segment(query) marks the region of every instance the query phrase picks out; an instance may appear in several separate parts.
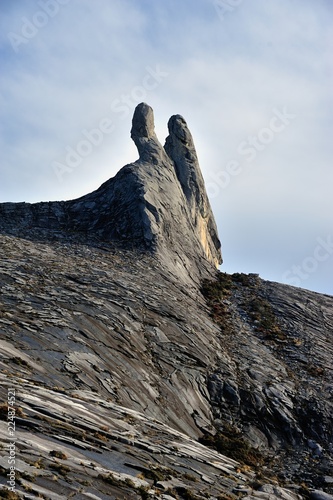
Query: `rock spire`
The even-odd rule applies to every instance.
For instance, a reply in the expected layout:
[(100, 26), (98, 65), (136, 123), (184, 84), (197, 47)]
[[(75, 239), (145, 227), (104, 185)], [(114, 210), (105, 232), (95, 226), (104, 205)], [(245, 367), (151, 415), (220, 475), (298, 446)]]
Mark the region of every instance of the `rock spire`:
[(150, 161), (153, 163), (158, 163), (162, 154), (162, 147), (155, 133), (153, 109), (145, 103), (141, 103), (136, 108), (133, 116), (132, 123), (131, 136), (138, 150), (141, 161)]
[(169, 121), (169, 133), (164, 148), (155, 136), (153, 108), (142, 102), (136, 107), (132, 123), (131, 136), (137, 147), (139, 154), (138, 160), (122, 168), (116, 176), (107, 181), (95, 191), (78, 199), (60, 202), (43, 202), (34, 204), (22, 203), (0, 203), (0, 231), (19, 236), (38, 239), (68, 239), (84, 242), (97, 241), (109, 242), (130, 249), (136, 248), (151, 251), (169, 268), (176, 270), (180, 277), (190, 276), (195, 279), (210, 271), (222, 262), (220, 246), (216, 225), (206, 192), (192, 137), (185, 121), (180, 115), (172, 116)]

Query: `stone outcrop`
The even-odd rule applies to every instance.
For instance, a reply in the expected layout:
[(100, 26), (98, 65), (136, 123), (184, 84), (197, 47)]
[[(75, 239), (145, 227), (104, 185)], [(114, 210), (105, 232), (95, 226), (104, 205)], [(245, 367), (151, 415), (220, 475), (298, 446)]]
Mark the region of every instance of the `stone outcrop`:
[(165, 150), (155, 135), (153, 110), (146, 103), (140, 103), (134, 112), (131, 135), (139, 151), (139, 160), (122, 168), (115, 177), (108, 180), (97, 190), (76, 200), (57, 202), (43, 202), (34, 204), (22, 203), (0, 203), (0, 230), (23, 237), (42, 239), (69, 239), (86, 242), (87, 240), (108, 243), (131, 249), (135, 248), (151, 251), (162, 260), (167, 267), (176, 269), (180, 278), (187, 279), (190, 274), (195, 280), (222, 262), (219, 238), (214, 218), (207, 196), (191, 135), (183, 118), (177, 115), (171, 118), (169, 124), (170, 134), (166, 141)]
[[(0, 437), (6, 446), (0, 448), (0, 498), (8, 475), (8, 444), (15, 438), (17, 498), (84, 499), (111, 498), (165, 500), (181, 498), (292, 500), (331, 500), (333, 491), (332, 367), (333, 297), (262, 280), (256, 275), (214, 273), (215, 266), (221, 261), (220, 244), (190, 132), (179, 114), (169, 120), (169, 135), (163, 148), (155, 134), (152, 108), (143, 103), (135, 109), (131, 135), (138, 148), (139, 160), (126, 166), (94, 192), (75, 200), (35, 204), (13, 203), (0, 204), (0, 321)], [(8, 434), (9, 389), (14, 396), (15, 436)]]
[(181, 186), (186, 199), (191, 222), (194, 232), (197, 236), (205, 252), (206, 257), (212, 262), (217, 265), (222, 263), (219, 253), (220, 243), (215, 222), (205, 188), (204, 182), (199, 165), (195, 148), (191, 134), (183, 117), (179, 115), (171, 116), (168, 124), (169, 132), (165, 145), (165, 150), (174, 163), (176, 174)]

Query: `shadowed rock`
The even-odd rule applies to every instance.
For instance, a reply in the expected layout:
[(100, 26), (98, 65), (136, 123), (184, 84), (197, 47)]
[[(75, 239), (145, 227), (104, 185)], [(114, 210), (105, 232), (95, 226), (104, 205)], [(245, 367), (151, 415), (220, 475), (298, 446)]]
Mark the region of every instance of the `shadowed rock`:
[[(332, 468), (332, 369), (333, 298), (244, 275), (222, 276), (225, 285), (215, 297), (213, 317), (220, 316), (220, 324), (214, 323), (198, 290), (184, 285), (175, 272), (170, 272), (148, 252), (139, 254), (134, 251), (106, 251), (92, 246), (53, 242), (38, 243), (0, 234), (1, 265), (0, 270), (0, 401), (7, 402), (8, 390), (16, 390), (16, 462), (25, 482), (30, 475), (33, 480), (16, 485), (22, 490), (25, 484), (38, 494), (44, 488), (72, 499), (74, 490), (80, 498), (139, 498), (129, 480), (145, 487), (168, 480), (168, 488), (181, 483), (199, 499), (209, 486), (210, 498), (236, 498), (235, 494), (248, 494), (247, 500), (301, 499), (296, 489), (279, 494), (275, 477), (282, 478), (282, 484), (304, 484), (332, 492), (329, 482)], [(7, 407), (0, 403), (0, 437), (5, 445), (0, 451), (0, 484), (6, 484), (8, 463), (8, 436)], [(274, 476), (274, 491), (251, 491)], [(196, 439), (203, 435), (204, 443), (219, 443), (219, 454), (198, 444)], [(242, 467), (235, 460), (249, 460), (255, 468)], [(55, 498), (44, 490), (45, 498)], [(151, 499), (161, 499), (158, 491)], [(215, 282), (211, 290), (219, 290)]]

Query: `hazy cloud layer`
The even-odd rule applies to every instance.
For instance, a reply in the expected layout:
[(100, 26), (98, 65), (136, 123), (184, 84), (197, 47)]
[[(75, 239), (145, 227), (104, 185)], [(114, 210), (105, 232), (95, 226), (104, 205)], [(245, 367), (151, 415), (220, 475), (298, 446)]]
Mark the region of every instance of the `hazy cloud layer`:
[(232, 1), (228, 0), (169, 0), (165, 2), (124, 0), (41, 0), (28, 2), (19, 0), (0, 4), (0, 41), (2, 76), (0, 84), (1, 123), (0, 144), (2, 153), (0, 201), (36, 201), (74, 198), (94, 189), (138, 156), (129, 136), (133, 109), (142, 99), (154, 107), (157, 133), (162, 143), (167, 135), (166, 123), (172, 114), (181, 113), (192, 131), (221, 236), (225, 271), (257, 272), (264, 278), (288, 283), (332, 294), (333, 249), (329, 238), (333, 239), (331, 186), (332, 182), (332, 30), (333, 6), (329, 0), (297, 0), (286, 2), (275, 0)]

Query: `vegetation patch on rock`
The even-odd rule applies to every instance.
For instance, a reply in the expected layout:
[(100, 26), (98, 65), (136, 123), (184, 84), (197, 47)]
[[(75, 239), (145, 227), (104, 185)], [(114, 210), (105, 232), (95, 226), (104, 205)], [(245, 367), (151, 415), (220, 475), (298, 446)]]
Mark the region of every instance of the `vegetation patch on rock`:
[(258, 450), (248, 444), (244, 439), (239, 431), (231, 426), (225, 424), (222, 430), (218, 431), (215, 435), (207, 434), (198, 439), (201, 443), (214, 449), (221, 453), (234, 459), (242, 464), (254, 467), (261, 466), (264, 462), (264, 457)]

